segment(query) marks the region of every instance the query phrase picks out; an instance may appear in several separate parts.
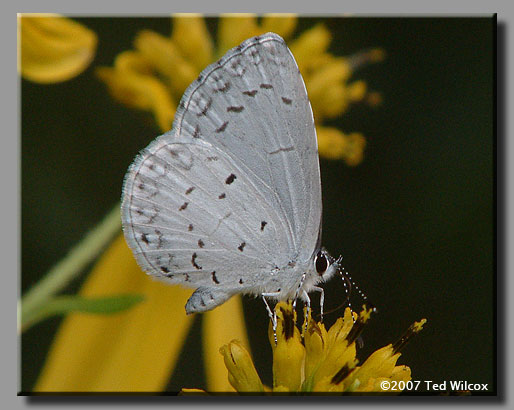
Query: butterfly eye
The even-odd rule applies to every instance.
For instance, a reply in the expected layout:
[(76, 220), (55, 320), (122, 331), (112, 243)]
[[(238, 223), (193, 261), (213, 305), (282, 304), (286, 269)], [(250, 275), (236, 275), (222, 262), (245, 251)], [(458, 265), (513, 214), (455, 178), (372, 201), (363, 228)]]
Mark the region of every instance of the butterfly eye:
[(317, 273), (321, 276), (325, 273), (328, 267), (328, 261), (326, 255), (321, 251), (320, 250), (316, 256), (315, 263), (315, 265)]

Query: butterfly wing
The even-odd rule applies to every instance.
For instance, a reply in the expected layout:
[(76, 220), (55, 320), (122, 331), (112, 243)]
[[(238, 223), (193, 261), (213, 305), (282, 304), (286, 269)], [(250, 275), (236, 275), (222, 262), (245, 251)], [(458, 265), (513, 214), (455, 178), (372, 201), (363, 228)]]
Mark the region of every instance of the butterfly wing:
[(321, 190), (317, 143), (312, 112), (303, 80), (293, 57), (283, 40), (276, 34), (268, 34), (248, 40), (229, 52), (218, 62), (207, 68), (190, 88), (183, 99), (175, 125), (180, 135), (200, 138), (220, 148), (225, 152), (258, 182), (275, 193), (267, 198), (279, 212), (282, 219), (287, 220), (287, 234), (290, 257), (310, 258), (316, 244), (321, 217)]
[(139, 154), (127, 175), (123, 192), (122, 216), (125, 235), (141, 266), (148, 273), (183, 285), (220, 290), (209, 295), (219, 304), (227, 298), (221, 296), (241, 292), (261, 293), (266, 290), (270, 272), (293, 261), (310, 259), (318, 238), (321, 215), (321, 191), (316, 138), (312, 113), (303, 81), (290, 51), (279, 36), (270, 33), (246, 41), (226, 54), (222, 59), (206, 68), (186, 91), (181, 101), (172, 130), (157, 139)]

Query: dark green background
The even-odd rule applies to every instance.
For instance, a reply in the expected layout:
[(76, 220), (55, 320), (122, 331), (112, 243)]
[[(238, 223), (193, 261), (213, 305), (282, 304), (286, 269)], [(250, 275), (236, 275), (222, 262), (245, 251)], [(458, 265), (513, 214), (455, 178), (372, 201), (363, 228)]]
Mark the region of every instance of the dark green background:
[[(342, 162), (321, 160), (324, 212), (323, 243), (334, 255), (343, 254), (344, 265), (379, 310), (363, 333), (364, 346), (358, 355), (362, 359), (381, 346), (395, 341), (414, 320), (429, 319), (424, 331), (407, 345), (399, 362), (411, 366), (414, 380), (464, 380), (476, 383), (489, 383), (490, 391), (494, 390), (495, 355), (494, 312), (495, 295), (494, 202), (494, 73), (493, 69), (495, 20), (486, 18), (355, 18), (314, 19), (301, 19), (297, 33), (323, 20), (335, 37), (329, 50), (337, 55), (349, 55), (365, 48), (383, 47), (389, 57), (382, 63), (366, 67), (354, 75), (385, 96), (383, 106), (373, 109), (363, 104), (356, 105), (333, 124), (348, 132), (364, 132), (368, 142), (363, 164), (351, 169)], [(151, 116), (131, 110), (112, 100), (94, 74), (94, 66), (111, 65), (117, 53), (130, 48), (135, 34), (142, 29), (152, 29), (166, 35), (171, 27), (168, 18), (81, 18), (81, 22), (99, 34), (98, 52), (92, 66), (78, 78), (57, 85), (39, 85), (21, 80), (22, 222), (22, 292), (29, 288), (119, 201), (123, 175), (136, 153), (159, 134)], [(53, 319), (35, 326), (22, 336), (22, 391), (32, 389), (60, 319)], [(255, 361), (264, 381), (271, 384), (271, 350), (266, 339), (267, 314), (261, 301), (245, 297), (245, 308)], [(176, 391), (183, 387), (205, 387), (201, 374), (199, 323), (198, 319), (169, 390)], [(326, 308), (337, 305), (344, 298), (341, 281), (334, 280), (326, 285)], [(79, 288), (82, 278), (66, 289), (72, 294)], [(209, 28), (214, 34), (217, 21), (209, 20)]]

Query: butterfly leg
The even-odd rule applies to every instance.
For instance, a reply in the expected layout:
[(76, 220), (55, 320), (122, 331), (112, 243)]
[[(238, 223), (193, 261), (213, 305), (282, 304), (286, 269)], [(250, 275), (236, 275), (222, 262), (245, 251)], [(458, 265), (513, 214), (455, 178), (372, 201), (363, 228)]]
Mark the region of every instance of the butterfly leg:
[(268, 302), (265, 297), (276, 297), (280, 295), (280, 293), (278, 292), (270, 292), (268, 293), (262, 293), (261, 295), (266, 307), (269, 316), (272, 323), (275, 345), (276, 345), (278, 341), (277, 340), (276, 330), (277, 326), (277, 319), (276, 312), (272, 311), (269, 306)]
[[(301, 292), (303, 291), (303, 294), (306, 295), (306, 293), (302, 288), (306, 277), (306, 273), (303, 273), (300, 280), (299, 284), (295, 293), (295, 296), (293, 302), (293, 308), (296, 308), (296, 302)], [(308, 299), (308, 296), (307, 297)]]
[[(307, 309), (305, 315), (305, 331), (307, 330), (309, 313), (310, 313), (311, 307), (310, 299), (307, 292), (303, 289), (303, 299), (304, 299), (307, 306)], [(310, 289), (317, 292), (320, 292), (320, 315), (321, 317), (320, 322), (323, 322), (323, 316), (324, 294), (324, 289), (320, 287), (315, 286)]]
[(311, 288), (313, 289), (312, 290), (320, 293), (320, 322), (323, 322), (323, 315), (324, 297), (324, 289), (320, 287), (316, 286), (315, 286)]
[(304, 330), (304, 334), (307, 330), (308, 324), (308, 320), (311, 308), (311, 304), (310, 299), (307, 292), (306, 291), (302, 289), (302, 294), (303, 298), (307, 307), (306, 311), (305, 309), (304, 322), (305, 323)]
[(301, 293), (303, 299), (305, 300), (307, 305), (307, 309), (304, 316), (305, 330), (307, 329), (308, 319), (307, 321), (310, 310), (310, 299), (307, 293), (303, 288), (303, 285), (306, 278), (306, 273), (303, 273), (297, 288), (293, 302), (293, 309), (296, 308), (296, 302)]

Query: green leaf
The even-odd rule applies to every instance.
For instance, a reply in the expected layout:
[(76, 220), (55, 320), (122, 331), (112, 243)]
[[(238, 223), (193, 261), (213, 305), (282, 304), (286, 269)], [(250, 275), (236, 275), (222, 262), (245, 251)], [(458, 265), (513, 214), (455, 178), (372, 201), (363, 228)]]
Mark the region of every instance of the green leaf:
[(31, 315), (22, 316), (22, 330), (32, 325), (51, 316), (67, 314), (73, 312), (78, 312), (94, 314), (114, 314), (128, 309), (144, 300), (144, 296), (136, 294), (123, 294), (106, 297), (86, 298), (77, 296), (60, 296), (52, 298), (39, 309)]
[(27, 329), (33, 323), (33, 318), (38, 318), (40, 313), (53, 298), (60, 291), (83, 271), (85, 267), (94, 260), (120, 231), (121, 227), (120, 205), (118, 203), (104, 218), (96, 227), (92, 230), (77, 244), (69, 251), (68, 255), (51, 268), (41, 280), (31, 288), (27, 292), (18, 302), (17, 308), (18, 314), (18, 333)]

